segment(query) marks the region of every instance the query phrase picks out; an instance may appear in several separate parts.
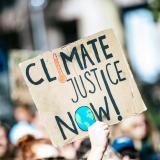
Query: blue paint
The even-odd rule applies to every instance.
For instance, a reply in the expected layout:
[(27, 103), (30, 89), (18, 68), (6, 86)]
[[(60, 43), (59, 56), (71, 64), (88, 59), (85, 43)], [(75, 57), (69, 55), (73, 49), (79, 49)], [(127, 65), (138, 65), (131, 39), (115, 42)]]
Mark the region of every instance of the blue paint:
[(75, 120), (79, 128), (84, 131), (88, 131), (88, 127), (92, 125), (92, 124), (96, 122), (95, 116), (94, 115), (91, 109), (87, 106), (82, 106), (78, 108), (75, 113)]

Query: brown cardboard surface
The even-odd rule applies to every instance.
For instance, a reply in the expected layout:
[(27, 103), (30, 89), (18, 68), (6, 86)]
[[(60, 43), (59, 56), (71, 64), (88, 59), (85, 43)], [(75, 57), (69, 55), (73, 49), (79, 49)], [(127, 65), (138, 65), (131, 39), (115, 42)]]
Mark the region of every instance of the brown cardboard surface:
[(112, 125), (119, 122), (125, 118), (142, 112), (146, 110), (145, 106), (136, 85), (123, 52), (118, 42), (112, 29), (103, 31), (59, 48), (23, 62), (20, 66), (23, 76), (28, 86), (33, 99), (43, 119), (44, 125), (49, 134), (52, 141), (56, 146), (61, 146), (86, 136), (88, 127), (97, 120), (105, 121), (107, 124)]

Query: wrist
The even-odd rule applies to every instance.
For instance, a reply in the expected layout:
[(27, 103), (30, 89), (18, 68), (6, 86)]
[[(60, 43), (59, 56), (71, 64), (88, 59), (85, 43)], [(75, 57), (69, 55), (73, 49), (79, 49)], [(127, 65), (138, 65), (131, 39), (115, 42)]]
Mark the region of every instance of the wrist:
[(91, 151), (93, 152), (97, 152), (101, 153), (105, 152), (106, 148), (105, 147), (97, 146), (95, 147), (91, 147)]
[(101, 147), (94, 147), (96, 148), (92, 148), (90, 152), (87, 160), (102, 160), (102, 159), (105, 151), (106, 150)]

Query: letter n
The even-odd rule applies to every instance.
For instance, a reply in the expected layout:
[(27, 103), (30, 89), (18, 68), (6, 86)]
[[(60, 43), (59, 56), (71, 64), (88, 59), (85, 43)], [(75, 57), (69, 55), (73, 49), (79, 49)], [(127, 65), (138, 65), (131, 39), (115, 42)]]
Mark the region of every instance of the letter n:
[(64, 129), (63, 130), (62, 125), (69, 130), (74, 133), (78, 135), (78, 131), (72, 117), (70, 113), (71, 112), (67, 112), (68, 115), (72, 124), (73, 128), (72, 128), (65, 123), (59, 116), (55, 116), (55, 118), (61, 133), (64, 140), (67, 139), (66, 134), (65, 136)]

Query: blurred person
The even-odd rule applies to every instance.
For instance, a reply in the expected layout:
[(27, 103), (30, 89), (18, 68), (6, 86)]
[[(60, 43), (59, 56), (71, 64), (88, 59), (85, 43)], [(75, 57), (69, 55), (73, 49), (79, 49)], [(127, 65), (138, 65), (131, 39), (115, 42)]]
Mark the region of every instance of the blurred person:
[(77, 150), (77, 154), (76, 152), (77, 158), (78, 159), (82, 159), (87, 157), (89, 150), (90, 152), (91, 146), (90, 140), (87, 136), (87, 138), (83, 139), (80, 144), (78, 149)]
[(44, 137), (44, 133), (41, 131), (43, 130), (38, 127), (37, 123), (35, 123), (36, 115), (35, 107), (33, 105), (25, 103), (18, 103), (17, 101), (15, 105), (14, 116), (17, 123), (14, 124), (10, 131), (9, 136), (10, 140), (12, 144), (16, 145), (16, 144), (20, 138), (26, 135), (30, 134), (36, 137), (36, 138), (40, 138)]
[(114, 150), (119, 153), (120, 156), (122, 160), (140, 160), (139, 154), (134, 145), (134, 143), (132, 139), (128, 137), (120, 137), (116, 139), (115, 139), (112, 144), (113, 145), (111, 145)]
[(122, 160), (123, 157), (116, 151), (110, 146), (112, 145), (109, 145), (104, 155), (104, 156), (103, 160)]
[(14, 150), (13, 145), (12, 147), (8, 139), (8, 129), (7, 125), (2, 122), (0, 122), (0, 160), (9, 160), (13, 159), (14, 155), (13, 153)]
[(74, 145), (74, 143), (70, 143), (72, 144), (68, 144), (64, 146), (61, 148), (60, 149), (60, 156), (64, 158), (64, 159), (71, 160), (75, 160), (76, 158), (76, 153), (77, 149)]
[(49, 139), (43, 139), (45, 138), (37, 139), (31, 135), (27, 135), (19, 139), (17, 147), (18, 147), (18, 149), (17, 156), (15, 160), (41, 160), (56, 159), (59, 155), (59, 150), (52, 146), (52, 145)]
[(19, 139), (26, 135), (30, 134), (31, 135), (32, 135), (37, 138), (42, 138), (43, 136), (43, 135), (32, 123), (24, 122), (26, 121), (22, 121), (17, 123), (11, 128), (9, 135), (10, 140), (13, 145), (16, 145)]
[(141, 114), (141, 115), (134, 116), (129, 118), (125, 120), (121, 123), (119, 125), (119, 130), (121, 130), (121, 134), (125, 136), (129, 136), (134, 139), (136, 147), (140, 150), (140, 156), (141, 160), (158, 160), (158, 156), (156, 152), (156, 148), (160, 141), (159, 142), (159, 137), (155, 130), (151, 124), (151, 123), (145, 114)]
[(68, 144), (60, 148), (59, 149), (61, 159), (74, 160), (78, 158), (79, 159), (77, 156), (77, 150), (79, 149), (80, 145), (83, 140), (84, 139), (79, 139), (81, 140), (78, 140), (70, 144)]
[(17, 103), (19, 104), (16, 104), (14, 111), (14, 116), (16, 121), (19, 122), (21, 121), (32, 122), (35, 116), (35, 111), (33, 106), (29, 104)]

